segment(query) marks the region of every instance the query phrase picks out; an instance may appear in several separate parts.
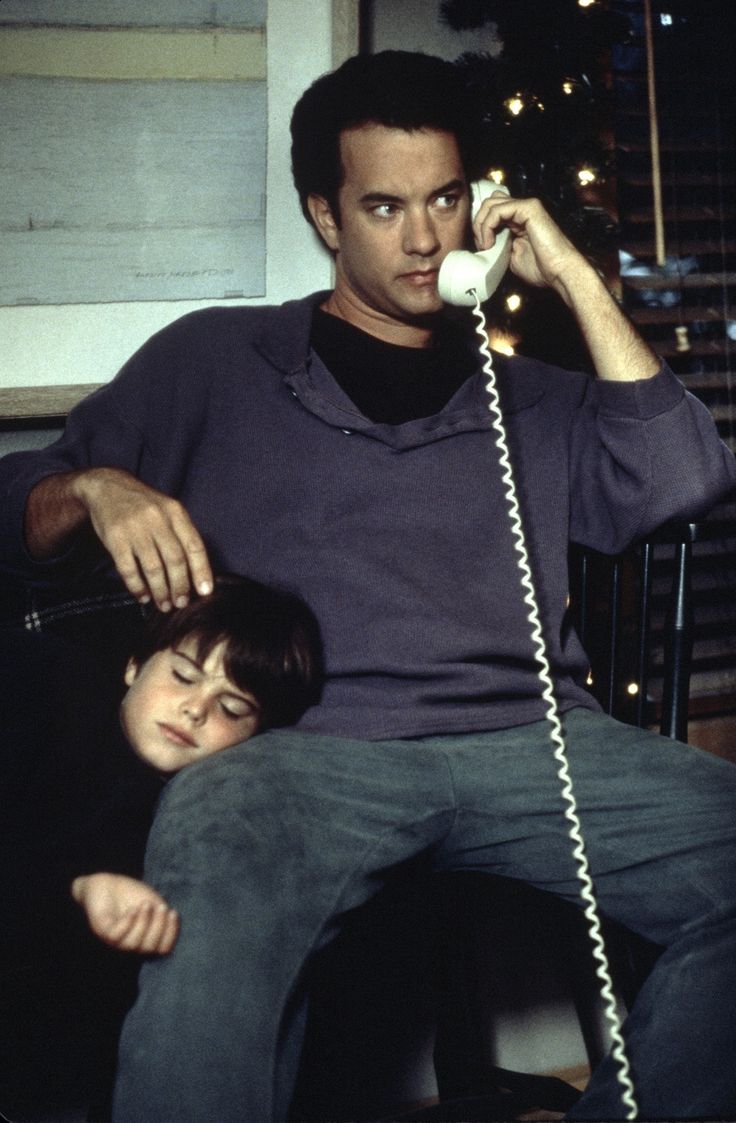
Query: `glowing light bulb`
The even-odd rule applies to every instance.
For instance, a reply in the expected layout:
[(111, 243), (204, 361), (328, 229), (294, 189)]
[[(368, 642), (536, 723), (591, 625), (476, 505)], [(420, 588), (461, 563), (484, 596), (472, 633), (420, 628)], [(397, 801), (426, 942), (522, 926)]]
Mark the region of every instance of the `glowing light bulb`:
[(505, 106), (512, 115), (517, 116), (522, 112), (525, 107), (525, 103), (521, 94), (517, 94), (503, 102)]
[(500, 185), (505, 183), (506, 178), (506, 174), (504, 170), (500, 168), (490, 168), (485, 172), (485, 177), (495, 183)]
[(632, 682), (627, 685), (627, 693), (631, 696), (635, 696), (638, 694), (639, 690), (637, 683)]
[(492, 330), (489, 335), (489, 344), (492, 349), (505, 355), (511, 356), (515, 354), (515, 346), (518, 342), (517, 338), (507, 334), (498, 330)]
[(578, 5), (583, 8), (591, 7), (597, 0), (578, 0)]
[(577, 175), (579, 183), (583, 186), (589, 185), (595, 182), (597, 178), (595, 171), (591, 167), (584, 166), (578, 170)]
[(505, 303), (507, 308), (510, 312), (514, 312), (518, 311), (522, 304), (522, 297), (516, 293), (511, 293), (507, 298)]
[(567, 95), (571, 95), (574, 91), (575, 84), (571, 79), (567, 79), (563, 81), (562, 86), (563, 93)]

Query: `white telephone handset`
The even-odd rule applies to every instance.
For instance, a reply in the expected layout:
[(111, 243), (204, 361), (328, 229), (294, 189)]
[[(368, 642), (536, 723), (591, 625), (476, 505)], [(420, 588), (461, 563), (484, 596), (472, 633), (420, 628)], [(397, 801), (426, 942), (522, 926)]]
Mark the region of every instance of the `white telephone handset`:
[[(438, 292), (443, 301), (454, 305), (473, 306), (476, 302), (476, 296), (481, 303), (488, 299), (496, 289), (508, 267), (511, 249), (510, 231), (506, 228), (497, 232), (495, 243), (491, 249), (475, 253), (463, 250), (450, 251), (442, 262), (438, 278)], [(487, 179), (483, 179), (471, 184), (471, 206), (473, 219), (484, 199), (497, 192), (510, 194), (506, 188)]]

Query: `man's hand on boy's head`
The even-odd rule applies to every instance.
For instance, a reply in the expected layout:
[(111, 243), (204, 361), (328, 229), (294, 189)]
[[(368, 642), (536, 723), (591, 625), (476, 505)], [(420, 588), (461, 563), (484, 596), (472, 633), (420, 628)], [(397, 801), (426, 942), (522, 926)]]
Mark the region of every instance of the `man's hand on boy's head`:
[(130, 593), (143, 603), (153, 600), (161, 612), (186, 604), (193, 590), (206, 595), (213, 588), (213, 576), (204, 542), (181, 503), (144, 484), (124, 470), (112, 468), (97, 468), (79, 473), (73, 482), (77, 498), (86, 508), (93, 529), (111, 556), (121, 577)]
[(147, 954), (164, 955), (171, 951), (177, 939), (179, 930), (179, 916), (153, 888), (143, 882), (125, 875), (108, 873), (97, 873), (76, 878), (72, 884), (71, 891), (74, 898), (84, 909), (91, 929), (101, 940), (121, 950)]

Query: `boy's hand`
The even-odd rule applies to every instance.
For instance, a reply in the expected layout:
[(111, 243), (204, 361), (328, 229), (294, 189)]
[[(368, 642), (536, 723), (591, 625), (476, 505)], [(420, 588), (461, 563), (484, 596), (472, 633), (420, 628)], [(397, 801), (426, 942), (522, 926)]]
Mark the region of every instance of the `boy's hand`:
[(121, 950), (163, 955), (171, 951), (177, 939), (179, 928), (179, 916), (158, 893), (145, 883), (124, 875), (107, 873), (98, 873), (76, 878), (71, 887), (73, 898), (84, 908), (91, 929), (103, 941)]

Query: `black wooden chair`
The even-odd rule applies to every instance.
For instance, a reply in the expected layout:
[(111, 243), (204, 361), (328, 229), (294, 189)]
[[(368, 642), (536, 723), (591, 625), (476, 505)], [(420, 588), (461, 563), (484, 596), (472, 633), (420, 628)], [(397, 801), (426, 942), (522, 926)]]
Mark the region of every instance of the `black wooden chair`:
[[(650, 663), (653, 637), (652, 586), (655, 551), (669, 548), (671, 581), (661, 633), (663, 652), (661, 701), (658, 724), (661, 734), (687, 742), (688, 705), (693, 643), (692, 546), (707, 534), (706, 523), (671, 523), (645, 539), (625, 554), (611, 558), (575, 548), (571, 555), (571, 586), (573, 599), (577, 604), (577, 628), (583, 643), (591, 658), (592, 689), (608, 714), (641, 727), (655, 724), (649, 697)], [(603, 642), (595, 642), (596, 634)]]

